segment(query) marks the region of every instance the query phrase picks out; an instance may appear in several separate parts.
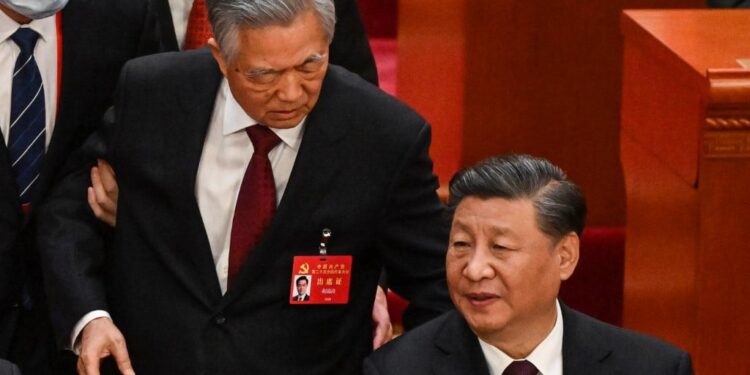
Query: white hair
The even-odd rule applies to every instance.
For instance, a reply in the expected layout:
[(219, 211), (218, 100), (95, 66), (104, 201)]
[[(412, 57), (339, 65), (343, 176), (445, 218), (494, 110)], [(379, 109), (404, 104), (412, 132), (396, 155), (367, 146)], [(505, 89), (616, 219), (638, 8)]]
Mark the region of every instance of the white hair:
[(322, 27), (328, 43), (332, 42), (336, 21), (335, 6), (332, 0), (206, 0), (209, 18), (215, 38), (220, 47), (223, 58), (228, 61), (232, 61), (236, 54), (238, 46), (238, 34), (241, 28), (261, 28), (274, 25), (289, 25), (301, 14), (309, 10), (313, 10), (318, 18)]

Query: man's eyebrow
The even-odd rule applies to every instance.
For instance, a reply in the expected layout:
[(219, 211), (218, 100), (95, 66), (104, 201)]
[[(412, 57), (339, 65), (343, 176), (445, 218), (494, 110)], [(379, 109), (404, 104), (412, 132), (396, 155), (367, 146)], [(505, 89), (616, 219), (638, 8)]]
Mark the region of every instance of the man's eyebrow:
[(246, 75), (251, 77), (256, 76), (267, 74), (272, 74), (277, 72), (276, 70), (269, 68), (253, 68), (255, 69), (251, 69), (246, 72)]
[(306, 58), (301, 65), (303, 65), (309, 63), (318, 62), (324, 59), (325, 55), (326, 54), (315, 53)]
[[(271, 68), (255, 68), (248, 70), (245, 74), (250, 77), (255, 77), (266, 74), (274, 74), (279, 73), (279, 71)], [(321, 61), (325, 58), (326, 54), (314, 53), (306, 58), (302, 63), (297, 66), (302, 66), (309, 63), (313, 63)]]

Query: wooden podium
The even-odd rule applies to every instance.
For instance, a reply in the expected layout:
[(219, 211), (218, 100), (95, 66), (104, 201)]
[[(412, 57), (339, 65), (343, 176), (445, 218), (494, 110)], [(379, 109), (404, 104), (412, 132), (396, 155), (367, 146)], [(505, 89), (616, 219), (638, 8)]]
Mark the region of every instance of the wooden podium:
[(621, 29), (625, 37), (623, 88), (621, 120), (621, 155), (626, 187), (626, 236), (623, 322), (625, 326), (661, 337), (690, 351), (698, 374), (750, 374), (750, 206), (750, 70), (743, 69), (736, 59), (750, 58), (750, 10), (682, 10), (662, 11), (625, 11), (621, 19)]

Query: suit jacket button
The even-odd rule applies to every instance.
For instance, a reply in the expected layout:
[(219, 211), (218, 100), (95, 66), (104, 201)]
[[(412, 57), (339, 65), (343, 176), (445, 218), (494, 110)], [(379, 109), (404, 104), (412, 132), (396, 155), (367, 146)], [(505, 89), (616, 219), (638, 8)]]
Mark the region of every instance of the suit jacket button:
[(220, 314), (215, 317), (215, 323), (218, 325), (223, 325), (226, 321), (226, 317)]

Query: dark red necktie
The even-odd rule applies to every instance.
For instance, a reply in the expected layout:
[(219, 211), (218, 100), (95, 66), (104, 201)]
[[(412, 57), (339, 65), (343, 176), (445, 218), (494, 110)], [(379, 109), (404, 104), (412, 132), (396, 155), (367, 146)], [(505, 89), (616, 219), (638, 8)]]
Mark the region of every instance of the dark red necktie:
[(188, 20), (185, 40), (183, 48), (185, 50), (199, 48), (204, 46), (208, 39), (212, 37), (212, 33), (210, 25), (208, 21), (208, 12), (206, 7), (205, 0), (194, 0)]
[(521, 361), (514, 361), (503, 371), (502, 375), (537, 375), (538, 371), (536, 367), (530, 362), (526, 360)]
[(276, 192), (274, 179), (268, 154), (280, 141), (277, 135), (264, 125), (255, 125), (246, 129), (254, 148), (253, 155), (247, 168), (241, 185), (237, 200), (232, 224), (230, 246), (228, 276), (228, 285), (231, 285), (232, 278), (236, 275), (267, 228), (271, 221), (276, 208)]

